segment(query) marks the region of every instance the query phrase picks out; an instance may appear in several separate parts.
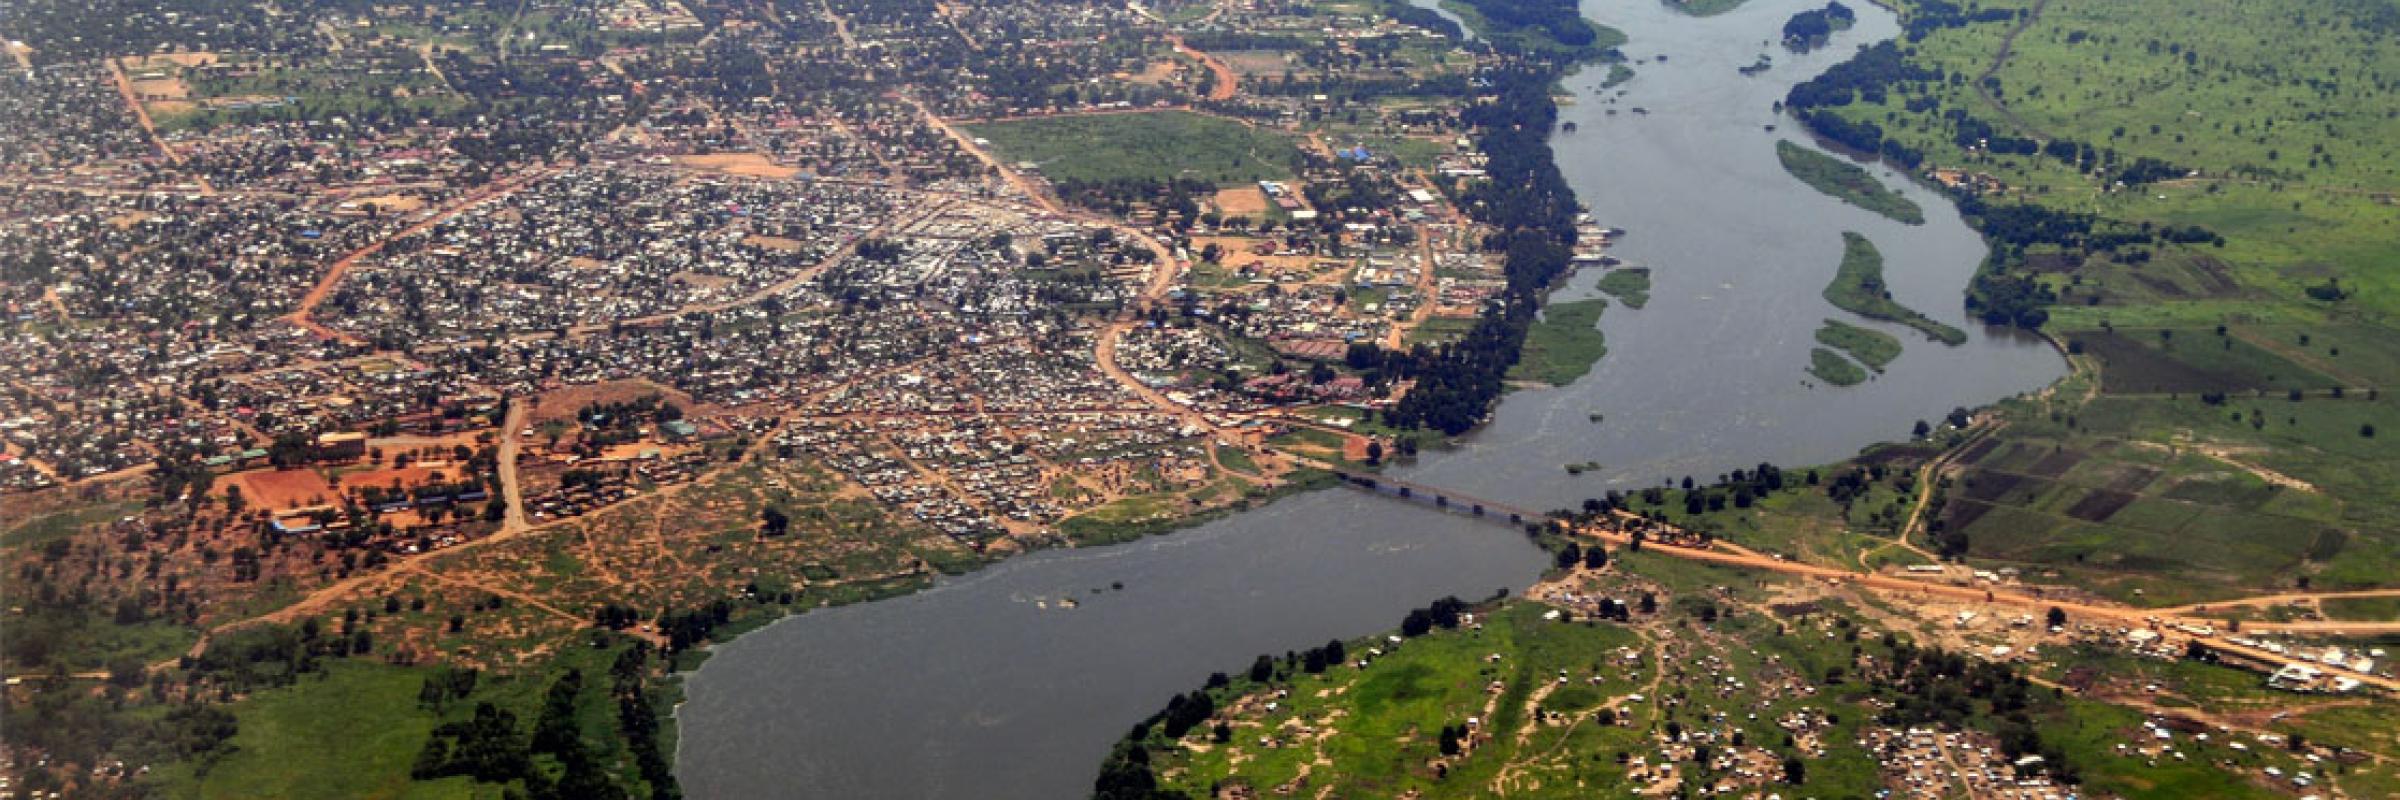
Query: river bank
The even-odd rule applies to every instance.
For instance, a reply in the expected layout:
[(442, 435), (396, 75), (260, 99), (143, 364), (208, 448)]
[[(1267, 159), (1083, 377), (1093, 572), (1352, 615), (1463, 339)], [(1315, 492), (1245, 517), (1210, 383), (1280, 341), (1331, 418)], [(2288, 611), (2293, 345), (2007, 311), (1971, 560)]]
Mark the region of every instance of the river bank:
[[(1647, 308), (1602, 317), (1610, 354), (1588, 375), (1556, 389), (1510, 393), (1485, 427), (1393, 471), (1397, 476), (1535, 508), (1566, 506), (1617, 488), (1747, 466), (1836, 462), (1875, 442), (1906, 437), (1909, 422), (2039, 388), (2062, 372), (2040, 340), (1968, 324), (1957, 298), (1985, 249), (1944, 198), (1912, 185), (1899, 190), (1928, 209), (1927, 225), (1903, 226), (1819, 194), (1785, 174), (1774, 153), (1772, 98), (1835, 62), (1850, 45), (1896, 34), (1889, 12), (1870, 12), (1826, 49), (1753, 77), (1738, 73), (1802, 1), (1762, 0), (1725, 15), (1694, 20), (1643, 0), (1586, 3), (1584, 15), (1631, 34), (1641, 78), (1603, 90), (1610, 64), (1587, 67), (1564, 81), (1574, 96), (1558, 117), (1580, 129), (1548, 138), (1569, 184), (1603, 224), (1634, 231), (1616, 251), (1653, 274)], [(692, 797), (739, 797), (795, 791), (856, 796), (1058, 797), (1086, 791), (1091, 769), (1131, 722), (1245, 653), (1278, 653), (1387, 629), (1408, 609), (1445, 594), (1473, 597), (1530, 582), (1548, 560), (1523, 536), (1501, 527), (1357, 493), (1317, 491), (1174, 534), (1113, 547), (1030, 554), (903, 598), (794, 616), (723, 647), (688, 683), (677, 769)], [(1850, 389), (1810, 388), (1804, 371), (1814, 331), (1833, 310), (1818, 295), (1838, 264), (1842, 229), (1863, 230), (1886, 246), (1894, 297), (1970, 332), (1964, 346), (1912, 348), (1879, 379)], [(1597, 296), (1598, 269), (1567, 279), (1553, 298), (1565, 303)], [(1560, 464), (1598, 464), (1569, 475)]]

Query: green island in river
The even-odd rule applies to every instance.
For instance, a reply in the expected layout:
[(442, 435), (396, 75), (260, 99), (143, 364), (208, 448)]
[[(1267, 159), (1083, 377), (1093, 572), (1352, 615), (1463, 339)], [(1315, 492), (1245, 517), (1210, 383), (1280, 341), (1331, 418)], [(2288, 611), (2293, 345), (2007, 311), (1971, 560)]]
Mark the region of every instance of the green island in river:
[(1966, 332), (1931, 319), (1891, 299), (1883, 277), (1884, 262), (1880, 253), (1866, 237), (1858, 233), (1845, 231), (1842, 235), (1845, 249), (1835, 276), (1822, 295), (1836, 307), (1868, 318), (1900, 323), (1919, 330), (1935, 341), (1955, 346), (1966, 341)]
[(1865, 382), (1870, 376), (1866, 369), (1837, 351), (1824, 347), (1815, 347), (1810, 350), (1811, 362), (1808, 370), (1810, 374), (1834, 386), (1852, 386)]
[(1819, 191), (1853, 205), (1906, 224), (1920, 225), (1925, 223), (1923, 211), (1916, 203), (1885, 186), (1865, 169), (1857, 165), (1787, 140), (1777, 140), (1776, 145), (1777, 157), (1787, 172)]

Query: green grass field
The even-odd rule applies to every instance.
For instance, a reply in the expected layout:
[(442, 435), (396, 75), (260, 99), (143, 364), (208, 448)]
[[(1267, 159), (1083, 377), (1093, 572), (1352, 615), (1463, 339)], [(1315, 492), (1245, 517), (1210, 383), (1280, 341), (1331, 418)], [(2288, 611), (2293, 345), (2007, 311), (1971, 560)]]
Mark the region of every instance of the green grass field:
[(1184, 111), (1153, 112), (1035, 118), (966, 126), (973, 135), (990, 140), (999, 157), (1012, 162), (1033, 162), (1044, 176), (1059, 182), (1128, 179), (1194, 179), (1222, 185), (1290, 178), (1297, 149), (1289, 137), (1215, 117)]
[(162, 794), (172, 797), (252, 797), (331, 798), (370, 797), (455, 798), (499, 797), (499, 787), (487, 786), (480, 794), (470, 779), (455, 778), (433, 783), (411, 783), (409, 767), (440, 718), (417, 707), (417, 695), (429, 671), (371, 663), (341, 662), (318, 674), (306, 675), (292, 688), (263, 692), (234, 708), (239, 727), (231, 752), (203, 775), (193, 774), (185, 763), (158, 778)]
[(1843, 256), (1836, 276), (1823, 292), (1824, 298), (1837, 307), (1868, 318), (1900, 323), (1919, 330), (1935, 341), (1955, 346), (1965, 342), (1967, 336), (1963, 331), (1931, 319), (1892, 300), (1883, 278), (1884, 261), (1880, 253), (1868, 239), (1861, 234), (1845, 231)]
[(1912, 201), (1887, 187), (1860, 166), (1787, 140), (1778, 140), (1776, 144), (1777, 155), (1784, 169), (1791, 175), (1821, 192), (1850, 204), (1906, 224), (1919, 225), (1925, 222), (1922, 209)]
[(1899, 339), (1883, 332), (1833, 320), (1828, 318), (1814, 335), (1819, 343), (1840, 351), (1878, 373), (1903, 352), (1903, 346)]
[(1555, 303), (1543, 307), (1541, 319), (1533, 325), (1527, 336), (1521, 359), (1510, 371), (1509, 379), (1531, 381), (1557, 386), (1566, 385), (1588, 373), (1594, 364), (1606, 354), (1605, 339), (1596, 325), (1607, 304), (1605, 299)]

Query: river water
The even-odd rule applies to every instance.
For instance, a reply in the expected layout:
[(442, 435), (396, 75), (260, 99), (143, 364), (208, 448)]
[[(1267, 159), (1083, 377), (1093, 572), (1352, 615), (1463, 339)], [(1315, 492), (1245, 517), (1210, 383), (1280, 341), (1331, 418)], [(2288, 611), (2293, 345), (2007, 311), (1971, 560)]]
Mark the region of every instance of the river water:
[[(1985, 249), (1935, 192), (1887, 179), (1927, 209), (1928, 224), (1905, 227), (1815, 193), (1780, 170), (1772, 143), (1793, 131), (1770, 107), (1790, 85), (1838, 61), (1852, 47), (1896, 34), (1890, 13), (1858, 3), (1859, 25), (1813, 55), (1799, 58), (1766, 43), (1807, 0), (1754, 0), (1733, 13), (1699, 20), (1672, 13), (1657, 0), (1586, 0), (1584, 13), (1630, 34), (1639, 77), (1602, 95), (1599, 68), (1568, 80), (1577, 100), (1561, 114), (1581, 131), (1554, 137), (1562, 168), (1600, 222), (1632, 232), (1613, 252), (1654, 271), (1651, 301), (1642, 311), (1613, 306), (1601, 320), (1611, 352), (1589, 376), (1567, 387), (1511, 394), (1487, 428), (1402, 470), (1405, 477), (1536, 508), (1566, 505), (1614, 489), (1768, 462), (1790, 465), (1840, 460), (1868, 443), (1905, 437), (1914, 421), (2038, 388), (2063, 374), (2063, 364), (2037, 339), (1967, 324), (1959, 296)], [(1244, 668), (1254, 653), (1279, 653), (1392, 628), (1406, 611), (1447, 593), (1471, 598), (1529, 582), (1546, 559), (1510, 529), (1346, 490), (1329, 490), (1130, 546), (1026, 555), (913, 596), (795, 616), (724, 646), (686, 683), (676, 770), (692, 798), (815, 797), (1063, 798), (1085, 794), (1102, 755), (1129, 726), (1214, 672)], [(1810, 387), (1805, 371), (1813, 331), (1824, 317), (1848, 318), (1818, 296), (1839, 262), (1841, 230), (1864, 232), (1883, 250), (1894, 298), (1971, 333), (1967, 345), (1948, 348), (1893, 325), (1909, 348), (1879, 379), (1853, 388)], [(1577, 275), (1558, 297), (1589, 297), (1596, 270)], [(1754, 78), (1735, 72), (1767, 52), (1776, 67)], [(1605, 469), (1569, 477), (1561, 465), (1597, 461)]]

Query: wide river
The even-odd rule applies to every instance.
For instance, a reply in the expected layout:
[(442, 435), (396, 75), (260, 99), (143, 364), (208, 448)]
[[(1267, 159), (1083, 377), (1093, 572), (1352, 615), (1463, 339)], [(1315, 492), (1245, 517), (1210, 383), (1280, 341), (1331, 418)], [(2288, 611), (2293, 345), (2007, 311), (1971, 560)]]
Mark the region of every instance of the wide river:
[[(1859, 24), (1813, 55), (1794, 56), (1771, 44), (1786, 17), (1818, 0), (1755, 0), (1726, 15), (1695, 20), (1652, 0), (1585, 0), (1584, 13), (1629, 34), (1638, 78), (1603, 93), (1597, 68), (1566, 81), (1577, 97), (1563, 112), (1581, 130), (1553, 137), (1566, 176), (1601, 223), (1630, 230), (1614, 254), (1655, 271), (1647, 308), (1612, 307), (1602, 318), (1610, 353), (1589, 376), (1567, 387), (1511, 394), (1492, 423), (1454, 450), (1426, 454), (1403, 476), (1533, 508), (1562, 507), (1616, 489), (1768, 462), (1791, 465), (1836, 461), (1871, 443), (1906, 437), (1913, 422), (2042, 387), (2064, 372), (2059, 359), (2037, 339), (1969, 323), (1959, 295), (1986, 250), (1938, 194), (1888, 178), (1927, 210), (1927, 225), (1903, 226), (1820, 195), (1782, 172), (1773, 141), (1799, 135), (1770, 108), (1791, 85), (1837, 62), (1853, 47), (1897, 34), (1889, 12), (1858, 2)], [(1281, 653), (1394, 627), (1406, 610), (1448, 593), (1472, 598), (1529, 583), (1545, 558), (1509, 529), (1344, 490), (1325, 490), (1139, 544), (1024, 556), (909, 597), (794, 616), (722, 647), (686, 684), (677, 772), (691, 797), (1064, 798), (1086, 794), (1100, 757), (1128, 727), (1214, 672), (1245, 668), (1254, 653)], [(1965, 346), (1945, 347), (1902, 328), (1881, 325), (1908, 343), (1906, 353), (1876, 380), (1849, 389), (1812, 386), (1805, 372), (1813, 331), (1825, 317), (1847, 318), (1819, 297), (1838, 264), (1843, 230), (1863, 232), (1883, 250), (1895, 299), (1971, 333)], [(1557, 296), (1589, 297), (1596, 272), (1585, 272)], [(1766, 52), (1774, 69), (1750, 78), (1736, 72)], [(1584, 461), (1606, 468), (1570, 477), (1562, 465)]]

